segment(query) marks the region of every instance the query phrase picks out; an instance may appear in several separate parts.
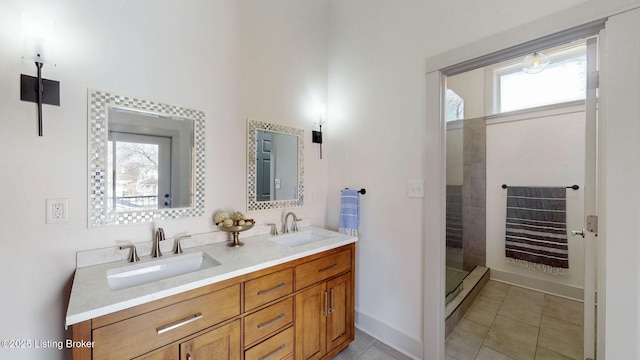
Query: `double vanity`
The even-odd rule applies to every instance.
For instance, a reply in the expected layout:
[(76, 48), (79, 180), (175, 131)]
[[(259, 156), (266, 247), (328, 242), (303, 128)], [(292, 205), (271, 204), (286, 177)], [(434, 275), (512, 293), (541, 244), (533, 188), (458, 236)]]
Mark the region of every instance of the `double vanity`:
[[(132, 263), (126, 259), (81, 267), (83, 254), (79, 254), (65, 325), (71, 326), (74, 340), (93, 344), (89, 347), (74, 349), (73, 359), (270, 359), (330, 359), (350, 343), (354, 336), (354, 282), (356, 237), (309, 226), (288, 234), (278, 235), (260, 235), (244, 238), (245, 247), (229, 247), (223, 242), (185, 248), (182, 254), (166, 254), (158, 259), (141, 255), (141, 261)], [(123, 253), (119, 250), (103, 249), (98, 257), (106, 258), (106, 254)]]
[[(224, 242), (228, 235), (221, 231), (193, 235), (184, 241), (176, 240), (176, 253), (171, 252), (162, 232), (158, 233), (155, 242), (78, 252), (76, 270), (66, 317), (66, 326), (71, 327), (74, 343), (89, 345), (73, 348), (73, 359), (185, 359), (275, 360), (284, 359), (331, 359), (354, 339), (354, 282), (356, 237), (309, 226), (281, 235), (268, 235), (269, 227), (261, 224), (244, 233), (242, 247), (230, 247)], [(205, 117), (202, 111), (91, 89), (88, 98), (88, 160), (89, 227), (113, 226), (146, 223), (204, 216), (205, 162)], [(304, 206), (304, 131), (288, 126), (247, 119), (247, 211), (286, 209)]]

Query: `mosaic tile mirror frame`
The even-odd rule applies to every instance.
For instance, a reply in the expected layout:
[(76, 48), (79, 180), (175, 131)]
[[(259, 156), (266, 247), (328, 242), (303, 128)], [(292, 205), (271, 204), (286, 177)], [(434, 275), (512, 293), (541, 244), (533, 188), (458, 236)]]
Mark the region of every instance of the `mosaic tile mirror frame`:
[[(247, 119), (247, 211), (276, 209), (302, 206), (304, 197), (304, 160), (303, 156), (304, 152), (304, 130), (288, 126), (261, 121)], [(297, 187), (294, 198), (283, 200), (258, 201), (257, 190), (257, 160), (256, 156), (257, 152), (258, 134), (259, 130), (276, 133), (297, 136)]]
[[(205, 116), (204, 112), (142, 99), (96, 90), (89, 90), (88, 104), (88, 227), (151, 222), (161, 220), (201, 216), (204, 212), (205, 164)], [(112, 107), (142, 114), (147, 114), (153, 117), (160, 117), (178, 120), (190, 120), (194, 121), (193, 134), (192, 164), (190, 206), (185, 207), (147, 208), (137, 211), (133, 210), (115, 211), (109, 209), (108, 188), (108, 123), (109, 111)]]

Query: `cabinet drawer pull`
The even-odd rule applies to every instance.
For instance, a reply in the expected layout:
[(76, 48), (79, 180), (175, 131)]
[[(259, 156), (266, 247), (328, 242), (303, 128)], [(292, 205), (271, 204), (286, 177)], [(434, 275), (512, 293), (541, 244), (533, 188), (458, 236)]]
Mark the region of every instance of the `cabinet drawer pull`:
[(276, 322), (286, 317), (285, 313), (281, 313), (280, 315), (275, 318), (264, 323), (259, 324), (257, 325), (258, 329), (262, 330), (264, 328), (271, 325)]
[(169, 331), (190, 323), (192, 322), (203, 318), (203, 314), (201, 313), (197, 313), (195, 314), (170, 324), (159, 327), (156, 329), (157, 333), (158, 334), (162, 334)]
[(330, 289), (330, 303), (328, 311), (328, 313), (332, 313), (335, 311), (334, 304), (335, 306), (334, 299), (334, 288)]
[(276, 286), (270, 289), (258, 291), (257, 295), (258, 294), (260, 296), (265, 295), (269, 293), (277, 290), (282, 288), (287, 284), (283, 283), (281, 283)]
[(338, 266), (338, 265), (339, 264), (335, 263), (329, 266), (318, 270), (319, 273), (327, 271), (332, 269)]
[(323, 308), (322, 315), (326, 317), (328, 314), (328, 295), (327, 291), (324, 291), (323, 294), (324, 304)]
[(259, 357), (258, 360), (267, 360), (271, 358), (281, 351), (285, 349), (286, 348), (286, 344), (283, 344), (278, 347), (278, 348), (262, 357)]

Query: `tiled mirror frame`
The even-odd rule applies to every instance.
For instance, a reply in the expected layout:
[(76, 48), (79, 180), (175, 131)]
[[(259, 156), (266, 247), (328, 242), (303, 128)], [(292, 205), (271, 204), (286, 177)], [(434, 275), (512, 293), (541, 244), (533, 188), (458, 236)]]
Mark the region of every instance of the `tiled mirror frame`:
[[(304, 130), (283, 125), (248, 119), (247, 120), (247, 211), (264, 210), (303, 206), (304, 190), (304, 160), (303, 156), (304, 152)], [(263, 130), (298, 136), (298, 170), (297, 174), (298, 190), (297, 199), (269, 201), (257, 201), (257, 190), (256, 185), (257, 163), (256, 159), (257, 143), (257, 130)]]
[[(88, 106), (88, 227), (96, 227), (110, 225), (141, 223), (163, 220), (200, 216), (204, 214), (205, 164), (205, 131), (204, 126), (205, 116), (204, 112), (152, 101), (144, 100), (103, 91), (89, 89)], [(193, 207), (162, 209), (148, 209), (139, 211), (107, 212), (107, 149), (106, 145), (108, 132), (107, 114), (109, 106), (113, 106), (157, 114), (194, 120), (195, 124), (194, 155), (194, 170)]]

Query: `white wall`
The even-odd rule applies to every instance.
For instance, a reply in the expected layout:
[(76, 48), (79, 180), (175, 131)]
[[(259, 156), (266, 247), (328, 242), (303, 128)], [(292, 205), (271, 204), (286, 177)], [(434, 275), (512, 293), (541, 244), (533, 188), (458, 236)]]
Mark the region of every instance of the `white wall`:
[[(201, 110), (206, 113), (206, 166), (205, 215), (198, 218), (162, 222), (168, 237), (180, 232), (198, 233), (215, 230), (210, 219), (216, 209), (246, 209), (246, 117), (299, 127), (305, 129), (305, 172), (307, 189), (315, 192), (315, 200), (294, 211), (316, 225), (324, 225), (327, 175), (327, 161), (319, 161), (309, 133), (314, 124), (307, 108), (315, 101), (326, 102), (327, 82), (327, 44), (328, 6), (325, 0), (299, 1), (295, 0), (243, 1), (228, 0), (179, 2), (166, 0), (120, 1), (97, 1), (66, 0), (53, 2), (36, 0), (6, 0), (0, 6), (0, 148), (0, 183), (3, 205), (0, 209), (1, 242), (0, 262), (3, 273), (0, 339), (64, 340), (71, 334), (64, 331), (64, 319), (75, 263), (75, 251), (114, 246), (119, 241), (151, 241), (152, 224), (87, 229), (87, 88), (95, 88)], [(35, 65), (21, 63), (21, 16), (24, 9), (47, 16), (55, 23), (57, 66), (43, 67), (43, 77), (61, 81), (61, 107), (44, 106), (44, 138), (37, 137), (36, 105), (19, 100), (19, 73), (35, 75)], [(45, 198), (69, 198), (69, 223), (44, 225)], [(0, 348), (0, 358), (45, 359), (71, 358), (69, 353), (50, 349), (12, 350)], [(251, 213), (261, 223), (280, 220), (281, 210)]]
[(521, 275), (519, 285), (537, 288), (544, 291), (555, 292), (552, 288), (540, 288), (534, 283), (528, 283), (526, 278), (538, 279), (582, 289), (584, 282), (584, 243), (582, 238), (569, 236), (569, 272), (567, 276), (559, 276), (506, 263), (504, 242), (506, 207), (506, 190), (502, 189), (501, 184), (516, 186), (569, 186), (577, 183), (582, 189), (576, 190), (567, 189), (567, 231), (582, 229), (584, 225), (584, 199), (585, 119), (584, 106), (572, 106), (558, 109), (532, 112), (518, 116), (504, 116), (487, 121), (487, 190), (486, 194), (487, 228), (486, 234), (487, 246), (487, 267), (498, 271)]

